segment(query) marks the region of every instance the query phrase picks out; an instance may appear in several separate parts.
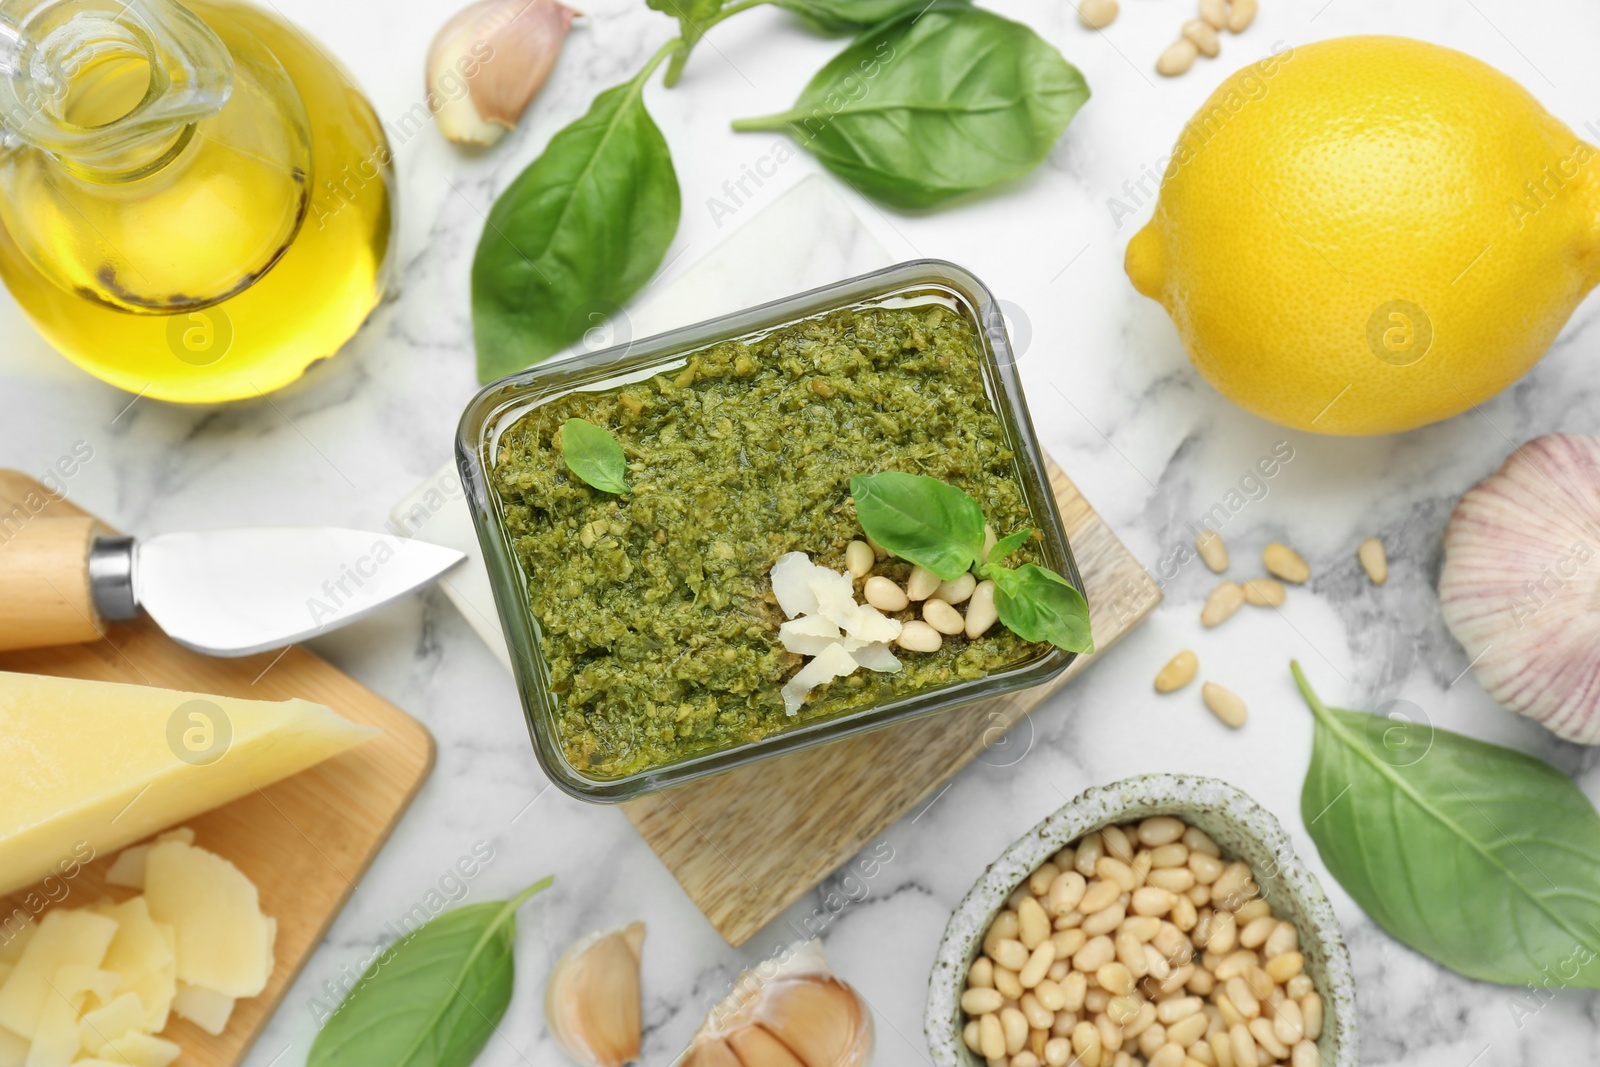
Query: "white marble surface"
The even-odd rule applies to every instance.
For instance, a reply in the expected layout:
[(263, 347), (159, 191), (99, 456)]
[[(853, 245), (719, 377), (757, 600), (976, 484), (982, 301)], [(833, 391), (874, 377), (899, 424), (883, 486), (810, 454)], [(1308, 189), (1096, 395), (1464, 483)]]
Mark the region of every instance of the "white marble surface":
[[(1346, 441), (1286, 433), (1236, 411), (1194, 375), (1161, 309), (1133, 293), (1120, 269), (1123, 246), (1149, 208), (1116, 226), (1106, 204), (1166, 152), (1179, 126), (1226, 71), (1272, 46), (1364, 31), (1412, 34), (1473, 52), (1517, 77), (1575, 129), (1600, 119), (1599, 8), (1582, 0), (1268, 0), (1255, 29), (1181, 81), (1158, 80), (1148, 67), (1190, 9), (1188, 0), (1124, 0), (1124, 14), (1104, 39), (1081, 32), (1063, 0), (996, 0), (995, 8), (1029, 22), (1083, 68), (1096, 94), (1039, 173), (1013, 190), (950, 211), (912, 217), (884, 213), (844, 192), (894, 257), (939, 256), (966, 264), (1020, 309), (1017, 332), (1030, 338), (1022, 366), (1043, 440), (1140, 557), (1152, 566), (1186, 538), (1182, 526), (1221, 499), (1259, 457), (1287, 439), (1296, 458), (1223, 530), (1241, 559), (1275, 536), (1294, 541), (1318, 574), (1280, 615), (1249, 612), (1221, 632), (1202, 634), (1195, 618), (1209, 579), (1192, 565), (1167, 586), (1167, 604), (1143, 628), (875, 848), (883, 861), (861, 899), (824, 925), (828, 953), (876, 1008), (881, 1065), (922, 1064), (923, 976), (948, 913), (983, 867), (1014, 838), (1086, 786), (1145, 771), (1191, 771), (1226, 777), (1278, 813), (1315, 871), (1323, 872), (1297, 813), (1311, 721), (1292, 690), (1285, 661), (1298, 656), (1328, 698), (1361, 707), (1405, 696), (1439, 724), (1534, 751), (1575, 773), (1590, 796), (1600, 796), (1596, 759), (1497, 709), (1478, 688), (1437, 616), (1434, 586), (1442, 527), (1455, 496), (1495, 467), (1514, 442), (1555, 428), (1600, 433), (1600, 390), (1593, 384), (1595, 301), (1585, 304), (1548, 357), (1525, 380), (1477, 413), (1401, 437)], [(0, 302), (0, 463), (40, 473), (82, 439), (96, 456), (69, 485), (73, 498), (129, 529), (152, 532), (218, 521), (382, 524), (392, 504), (444, 461), (459, 410), (475, 388), (467, 311), (467, 265), (489, 200), (598, 89), (626, 78), (668, 34), (668, 23), (632, 0), (599, 0), (569, 46), (532, 119), (495, 152), (469, 158), (427, 132), (402, 145), (401, 290), (342, 356), (268, 403), (190, 410), (129, 398), (82, 375), (36, 339), (8, 299)], [(497, 857), (470, 887), (473, 900), (503, 895), (552, 870), (557, 887), (524, 912), (514, 1006), (480, 1062), (497, 1067), (557, 1061), (536, 1006), (552, 958), (578, 932), (639, 917), (647, 920), (645, 1063), (667, 1063), (740, 966), (768, 952), (822, 905), (815, 893), (742, 951), (725, 947), (617, 811), (582, 805), (546, 788), (527, 743), (510, 678), (437, 592), (317, 643), (318, 651), (428, 722), (441, 745), (438, 768), (250, 1058), (255, 1067), (301, 1063), (315, 1029), (313, 1000), (372, 950), (384, 925), (420, 899), (476, 840), (492, 842)], [(1600, 1061), (1600, 997), (1570, 990), (1518, 1025), (1513, 991), (1457, 978), (1389, 940), (1330, 882), (1361, 981), (1365, 1063), (1425, 1067)], [(716, 30), (677, 91), (647, 96), (673, 148), (686, 199), (667, 277), (682, 271), (773, 196), (817, 169), (796, 157), (719, 228), (705, 200), (772, 149), (769, 137), (730, 134), (727, 120), (782, 107), (837, 45), (802, 34), (776, 12), (754, 11)], [(348, 62), (386, 117), (398, 117), (419, 98), (421, 57), (443, 9), (423, 2), (275, 0)], [(1157, 701), (1148, 688), (1153, 672), (1175, 647), (1190, 646), (1255, 709), (1248, 729), (1229, 735), (1190, 698)], [(1385, 536), (1394, 562), (1389, 586), (1374, 591), (1358, 573), (1352, 549), (1372, 532)]]

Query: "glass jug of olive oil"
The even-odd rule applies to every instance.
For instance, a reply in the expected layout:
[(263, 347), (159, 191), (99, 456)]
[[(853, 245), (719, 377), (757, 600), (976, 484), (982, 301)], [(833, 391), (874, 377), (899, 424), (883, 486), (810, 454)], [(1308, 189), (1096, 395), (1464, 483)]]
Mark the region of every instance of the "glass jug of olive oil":
[(333, 355), (356, 331), (383, 294), (395, 222), (389, 146), (377, 116), (346, 73), (294, 26), (260, 7), (228, 0), (0, 0), (0, 276), (41, 333), (64, 355), (91, 373), (132, 393), (173, 401), (206, 402), (258, 396), (295, 380), (315, 361)]

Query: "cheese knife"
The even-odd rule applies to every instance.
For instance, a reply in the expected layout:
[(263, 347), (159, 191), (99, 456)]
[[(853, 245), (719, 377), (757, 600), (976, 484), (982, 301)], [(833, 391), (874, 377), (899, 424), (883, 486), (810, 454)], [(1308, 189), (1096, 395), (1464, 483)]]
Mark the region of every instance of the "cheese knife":
[(31, 517), (16, 525), (0, 523), (0, 651), (94, 641), (104, 636), (105, 623), (132, 619), (142, 610), (176, 642), (197, 652), (224, 657), (245, 656), (285, 646), (351, 623), (424, 586), (466, 557), (458, 551), (406, 538), (349, 529), (321, 527), (262, 527), (161, 534), (144, 540), (110, 533), (91, 519)]

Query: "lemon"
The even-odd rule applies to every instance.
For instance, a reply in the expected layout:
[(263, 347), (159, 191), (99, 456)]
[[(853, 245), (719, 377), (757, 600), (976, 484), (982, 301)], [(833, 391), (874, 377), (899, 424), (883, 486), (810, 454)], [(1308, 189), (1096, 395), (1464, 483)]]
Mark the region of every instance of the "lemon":
[(1136, 289), (1165, 305), (1196, 368), (1222, 393), (1251, 412), (1290, 427), (1331, 434), (1366, 435), (1408, 430), (1457, 414), (1493, 396), (1523, 375), (1549, 347), (1581, 299), (1600, 279), (1600, 151), (1581, 140), (1513, 80), (1471, 56), (1403, 37), (1362, 36), (1331, 40), (1279, 53), (1232, 74), (1184, 128), (1164, 177), (1153, 219), (1128, 244), (1125, 267)]

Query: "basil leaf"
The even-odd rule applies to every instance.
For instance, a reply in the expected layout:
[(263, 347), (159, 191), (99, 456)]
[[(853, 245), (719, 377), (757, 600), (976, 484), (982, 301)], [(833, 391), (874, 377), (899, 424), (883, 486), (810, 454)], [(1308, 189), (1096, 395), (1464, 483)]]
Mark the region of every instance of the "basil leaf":
[(1081, 593), (1063, 578), (1047, 569), (1031, 563), (1016, 569), (993, 567), (988, 572), (996, 582), (996, 604), (1000, 622), (1026, 641), (1050, 643), (1067, 651), (1090, 653), (1094, 648), (1087, 603)]
[(1326, 707), (1311, 689), (1298, 663), (1290, 664), (1295, 680), (1316, 718), (1314, 748), (1301, 799), (1302, 816), (1328, 870), (1382, 929), (1422, 954), (1465, 976), (1507, 985), (1548, 982), (1555, 975), (1560, 984), (1600, 989), (1600, 814), (1568, 777), (1548, 764), (1518, 752), (1423, 724), (1409, 726), (1388, 717)]
[(668, 146), (642, 102), (643, 78), (653, 67), (632, 82), (608, 90), (597, 97), (587, 114), (554, 135), (544, 153), (519, 175), (492, 207), (473, 261), (472, 310), (480, 380), (487, 381), (521, 369), (561, 351), (614, 312), (648, 280), (664, 257), (679, 224), (680, 193)]
[(620, 495), (627, 491), (625, 454), (619, 442), (607, 430), (581, 418), (570, 418), (564, 422), (561, 431), (561, 444), (564, 461), (571, 472), (588, 485), (603, 492)]
[(1023, 529), (999, 539), (989, 552), (986, 562), (987, 566), (998, 566), (1026, 542), (1031, 535), (1032, 531), (1028, 529)]
[(929, 5), (929, 0), (774, 0), (777, 6), (793, 12), (818, 29), (828, 33), (853, 34), (872, 29), (890, 21), (924, 11)]
[(443, 912), (385, 950), (366, 971), (314, 1039), (306, 1067), (466, 1067), (478, 1056), (509, 1005), (513, 984), (513, 945), (516, 909), (552, 883), (548, 876), (509, 901), (478, 904)]
[(709, 27), (719, 20), (717, 16), (728, 0), (645, 0), (648, 7), (672, 16), (678, 20), (683, 46), (672, 56), (663, 83), (670, 88), (676, 84), (691, 52)]
[(1030, 28), (979, 8), (945, 2), (861, 37), (821, 69), (788, 112), (733, 123), (735, 130), (786, 130), (829, 169), (860, 192), (901, 208), (923, 208), (1024, 175), (1040, 163), (1090, 94), (1081, 73)]
[(861, 529), (891, 554), (926, 568), (945, 580), (953, 580), (972, 568), (984, 544), (984, 519), (980, 506), (965, 492), (935, 478), (892, 471), (851, 478), (850, 487)]

